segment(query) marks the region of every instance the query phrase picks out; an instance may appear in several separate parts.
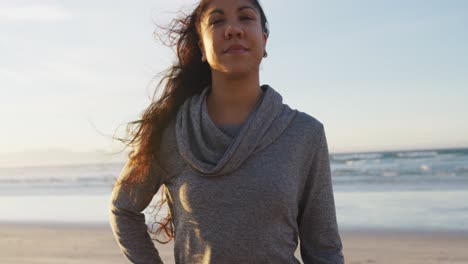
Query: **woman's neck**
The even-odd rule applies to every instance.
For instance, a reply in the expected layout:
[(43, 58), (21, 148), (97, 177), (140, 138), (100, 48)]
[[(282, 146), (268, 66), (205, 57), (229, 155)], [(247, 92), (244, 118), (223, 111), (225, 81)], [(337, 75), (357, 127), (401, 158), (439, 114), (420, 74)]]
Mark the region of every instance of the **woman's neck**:
[(210, 93), (207, 96), (206, 101), (208, 113), (215, 124), (241, 124), (247, 119), (250, 113), (254, 110), (257, 103), (260, 99), (262, 95), (262, 91), (260, 87), (258, 74), (254, 74), (241, 78), (227, 77), (214, 74), (212, 76), (212, 84)]

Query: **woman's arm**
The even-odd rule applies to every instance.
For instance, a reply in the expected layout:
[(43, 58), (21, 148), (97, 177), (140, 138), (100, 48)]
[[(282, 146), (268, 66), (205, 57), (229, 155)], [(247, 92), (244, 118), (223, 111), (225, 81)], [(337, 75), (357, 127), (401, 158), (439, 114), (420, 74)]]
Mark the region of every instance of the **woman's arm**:
[(323, 127), (322, 125), (320, 143), (314, 156), (312, 164), (307, 178), (305, 184), (299, 207), (298, 222), (301, 254), (304, 264), (332, 264), (344, 263), (344, 257), (342, 251), (342, 244), (338, 229), (331, 178), (331, 174), (327, 141)]
[[(145, 177), (145, 183), (128, 185), (129, 184), (116, 184), (113, 189), (110, 207), (110, 222), (114, 236), (123, 252), (132, 263), (144, 264), (149, 263), (163, 263), (156, 248), (153, 243), (147, 230), (144, 214), (142, 212), (148, 205), (151, 201), (154, 195), (159, 189), (162, 183), (162, 175), (156, 175), (150, 168), (150, 174)], [(128, 160), (119, 176), (118, 181), (131, 176), (133, 169)]]

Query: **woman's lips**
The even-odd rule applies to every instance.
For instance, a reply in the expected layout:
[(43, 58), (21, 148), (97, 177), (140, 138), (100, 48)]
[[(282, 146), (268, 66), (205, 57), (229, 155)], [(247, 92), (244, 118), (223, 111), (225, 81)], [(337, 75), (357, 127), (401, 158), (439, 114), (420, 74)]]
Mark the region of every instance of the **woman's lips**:
[(247, 52), (248, 50), (244, 45), (240, 44), (232, 44), (234, 45), (230, 45), (225, 51), (225, 53), (232, 54), (241, 54)]

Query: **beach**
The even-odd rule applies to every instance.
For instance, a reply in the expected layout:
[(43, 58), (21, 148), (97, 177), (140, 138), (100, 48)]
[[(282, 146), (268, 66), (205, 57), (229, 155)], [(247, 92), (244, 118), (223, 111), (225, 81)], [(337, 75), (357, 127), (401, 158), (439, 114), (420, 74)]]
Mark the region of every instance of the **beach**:
[[(108, 264), (130, 263), (124, 256), (113, 237), (110, 227), (102, 224), (29, 224), (2, 223), (0, 227), (0, 258), (3, 263), (13, 264), (56, 263), (66, 264), (85, 263), (97, 263)], [(468, 232), (438, 231), (429, 232), (425, 231), (369, 230), (345, 230), (340, 232), (343, 241), (345, 260), (348, 264), (382, 263), (468, 263)], [(173, 256), (173, 245), (170, 243), (166, 245), (156, 244), (164, 263), (174, 263)], [(300, 259), (300, 253), (297, 249), (296, 256)]]
[[(333, 186), (337, 220), (343, 245), (346, 264), (388, 263), (468, 263), (468, 192), (468, 149), (447, 149), (449, 150), (402, 151), (367, 153), (332, 154), (331, 163)], [(12, 264), (57, 263), (65, 264), (70, 263), (129, 263), (116, 242), (109, 225), (109, 209), (112, 185), (124, 164), (118, 163), (64, 165), (37, 167), (0, 168), (0, 249), (0, 263)], [(164, 263), (174, 263), (172, 242), (166, 245), (156, 244)], [(158, 203), (158, 192), (149, 207), (143, 211), (149, 224), (154, 220), (153, 205)], [(300, 260), (300, 253), (298, 249), (295, 256)]]

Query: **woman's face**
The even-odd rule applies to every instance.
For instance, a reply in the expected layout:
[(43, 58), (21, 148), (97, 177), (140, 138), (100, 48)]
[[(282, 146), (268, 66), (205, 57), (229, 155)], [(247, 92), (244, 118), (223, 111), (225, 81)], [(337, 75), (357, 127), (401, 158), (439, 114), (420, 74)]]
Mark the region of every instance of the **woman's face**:
[(203, 56), (211, 67), (212, 71), (226, 73), (250, 73), (254, 71), (258, 72), (260, 63), (264, 54), (267, 38), (267, 34), (262, 30), (260, 11), (248, 0), (212, 0), (203, 13), (201, 17), (200, 26), (200, 36), (201, 40), (199, 46), (202, 52)]

